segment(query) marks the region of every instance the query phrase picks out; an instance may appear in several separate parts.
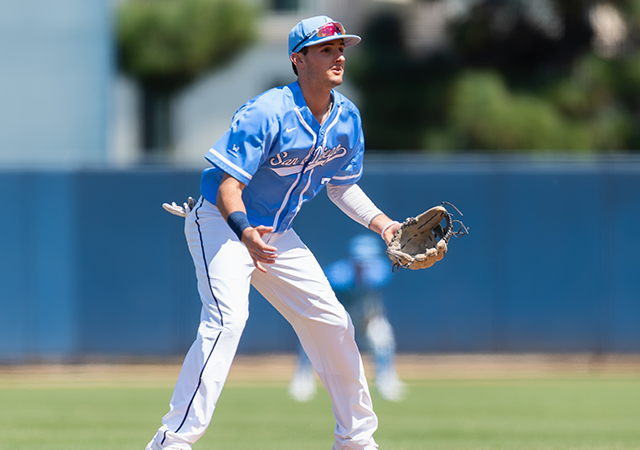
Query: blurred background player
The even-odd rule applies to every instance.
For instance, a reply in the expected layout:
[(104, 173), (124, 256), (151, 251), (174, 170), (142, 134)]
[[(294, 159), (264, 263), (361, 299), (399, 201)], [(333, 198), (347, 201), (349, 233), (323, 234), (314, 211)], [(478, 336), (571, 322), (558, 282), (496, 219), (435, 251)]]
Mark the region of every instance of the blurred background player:
[[(398, 377), (395, 366), (395, 340), (393, 330), (387, 318), (384, 303), (384, 289), (390, 281), (392, 273), (380, 238), (373, 235), (360, 234), (354, 237), (349, 241), (347, 258), (339, 260), (325, 268), (325, 273), (338, 298), (347, 309), (357, 327), (356, 333), (360, 342), (364, 337), (364, 348), (371, 353), (375, 366), (375, 385), (382, 398), (391, 401), (400, 401), (405, 393), (405, 385)], [(304, 402), (312, 399), (316, 390), (316, 374), (304, 350), (298, 344), (297, 367), (289, 386), (289, 393), (294, 400)]]

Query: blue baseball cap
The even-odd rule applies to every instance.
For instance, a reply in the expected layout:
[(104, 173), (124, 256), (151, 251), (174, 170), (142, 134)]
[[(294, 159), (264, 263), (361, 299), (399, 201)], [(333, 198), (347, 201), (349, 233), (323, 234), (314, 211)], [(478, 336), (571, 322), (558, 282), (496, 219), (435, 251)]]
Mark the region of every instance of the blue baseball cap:
[(293, 53), (298, 52), (305, 47), (336, 39), (344, 39), (345, 47), (349, 47), (358, 44), (361, 40), (360, 36), (347, 34), (342, 24), (334, 21), (329, 16), (315, 16), (301, 21), (289, 32), (288, 43), (289, 56)]

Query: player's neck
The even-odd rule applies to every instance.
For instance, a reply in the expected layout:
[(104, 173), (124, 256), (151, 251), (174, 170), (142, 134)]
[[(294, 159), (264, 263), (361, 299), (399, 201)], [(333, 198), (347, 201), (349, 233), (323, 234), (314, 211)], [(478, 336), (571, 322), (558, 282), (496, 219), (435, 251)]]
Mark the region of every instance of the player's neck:
[(307, 105), (318, 122), (321, 124), (328, 118), (331, 111), (333, 100), (331, 92), (331, 89), (316, 89), (300, 84), (303, 96)]

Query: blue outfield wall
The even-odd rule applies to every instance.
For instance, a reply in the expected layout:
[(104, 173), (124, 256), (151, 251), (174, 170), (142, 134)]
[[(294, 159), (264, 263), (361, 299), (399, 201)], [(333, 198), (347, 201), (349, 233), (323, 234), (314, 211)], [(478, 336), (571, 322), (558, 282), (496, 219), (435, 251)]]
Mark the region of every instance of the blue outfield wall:
[[(464, 214), (463, 219), (471, 234), (451, 241), (446, 259), (425, 271), (402, 270), (394, 274), (386, 292), (387, 308), (400, 352), (639, 352), (640, 344), (640, 293), (637, 257), (640, 252), (640, 239), (636, 234), (640, 218), (640, 160), (610, 160), (544, 163), (532, 160), (488, 159), (448, 161), (369, 157), (361, 186), (382, 210), (400, 221), (442, 201), (453, 202)], [(200, 307), (192, 265), (184, 239), (182, 220), (163, 211), (163, 201), (181, 201), (198, 193), (200, 170), (137, 169), (131, 170), (0, 171), (3, 212), (0, 216), (0, 362), (71, 360), (87, 357), (168, 356), (184, 354), (195, 336)], [(294, 227), (324, 266), (343, 257), (350, 237), (365, 230), (342, 214), (322, 193), (300, 212)], [(297, 343), (291, 328), (260, 295), (252, 291), (249, 321), (239, 348), (240, 353), (293, 351)]]

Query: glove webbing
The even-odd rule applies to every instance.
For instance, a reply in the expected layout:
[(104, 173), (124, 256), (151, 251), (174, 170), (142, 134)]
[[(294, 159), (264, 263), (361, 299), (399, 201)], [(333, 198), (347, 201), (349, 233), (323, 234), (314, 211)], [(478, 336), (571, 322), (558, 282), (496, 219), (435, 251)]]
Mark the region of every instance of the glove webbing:
[[(446, 220), (447, 224), (445, 228), (446, 232), (443, 238), (448, 244), (448, 241), (452, 235), (457, 238), (461, 237), (469, 233), (469, 228), (464, 225), (462, 221), (454, 219), (452, 214), (447, 211), (446, 214)], [(442, 205), (448, 205), (452, 207), (457, 211), (460, 216), (464, 216), (461, 212), (456, 206), (451, 203), (447, 202), (442, 202)], [(458, 223), (460, 226), (459, 230), (454, 232), (453, 227), (455, 223)]]

